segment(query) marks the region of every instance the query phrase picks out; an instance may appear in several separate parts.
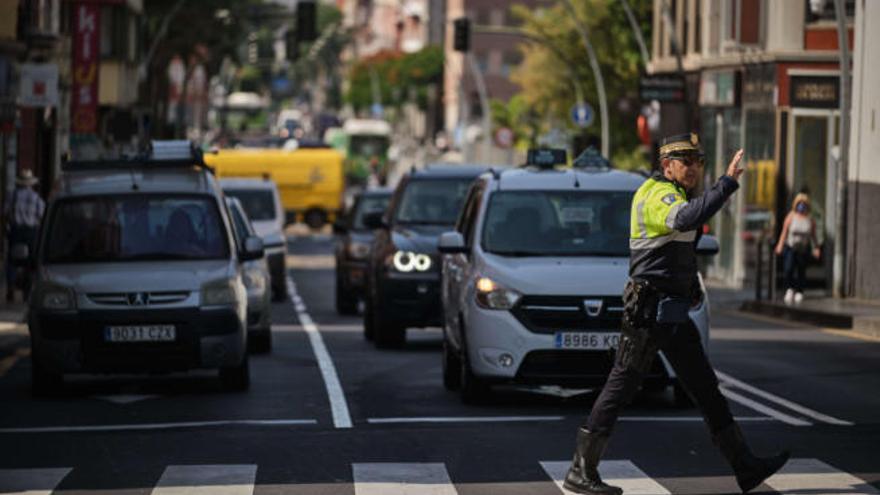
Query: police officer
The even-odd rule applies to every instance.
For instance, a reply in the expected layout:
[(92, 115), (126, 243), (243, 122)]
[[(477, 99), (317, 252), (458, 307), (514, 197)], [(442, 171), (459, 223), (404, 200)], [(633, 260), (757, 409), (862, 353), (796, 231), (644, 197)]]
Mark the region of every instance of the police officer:
[(731, 161), (726, 174), (700, 196), (692, 195), (702, 177), (703, 157), (698, 136), (692, 133), (668, 137), (663, 140), (660, 150), (660, 167), (635, 193), (631, 211), (631, 256), (630, 279), (624, 291), (624, 312), (621, 343), (616, 353), (615, 363), (586, 423), (578, 429), (574, 459), (563, 485), (568, 489), (583, 494), (622, 495), (622, 489), (604, 484), (600, 477), (597, 467), (621, 408), (633, 399), (658, 350), (662, 350), (675, 371), (684, 388), (700, 409), (714, 441), (730, 464), (743, 493), (753, 489), (782, 467), (789, 457), (787, 451), (766, 459), (752, 454), (719, 389), (717, 379), (701, 344), (700, 335), (688, 316), (688, 310), (701, 293), (697, 276), (696, 244), (702, 227), (739, 187), (738, 181), (743, 172), (739, 165), (744, 151), (738, 151)]

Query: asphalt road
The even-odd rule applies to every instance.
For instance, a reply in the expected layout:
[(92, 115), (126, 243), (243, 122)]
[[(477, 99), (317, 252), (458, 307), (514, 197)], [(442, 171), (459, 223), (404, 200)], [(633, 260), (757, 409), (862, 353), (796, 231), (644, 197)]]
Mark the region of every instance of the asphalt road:
[[(25, 351), (0, 371), (0, 493), (316, 494), (555, 495), (562, 493), (553, 480), (563, 473), (572, 452), (575, 429), (590, 409), (593, 393), (569, 396), (559, 391), (501, 390), (487, 405), (465, 406), (441, 385), (440, 330), (410, 330), (408, 344), (401, 350), (377, 350), (363, 339), (360, 318), (336, 316), (333, 305), (332, 239), (322, 236), (295, 238), (290, 244), (293, 298), (273, 307), (275, 349), (269, 354), (252, 356), (252, 388), (246, 393), (224, 393), (211, 373), (152, 377), (84, 377), (69, 381), (62, 395), (42, 400), (29, 396), (29, 361)], [(744, 316), (715, 308), (710, 354), (735, 413), (758, 453), (788, 447), (797, 461), (754, 493), (817, 494), (880, 494), (880, 344)], [(607, 478), (621, 480), (631, 494), (715, 494), (738, 493), (724, 461), (712, 444), (696, 410), (675, 408), (670, 394), (640, 397), (624, 414), (601, 467)]]

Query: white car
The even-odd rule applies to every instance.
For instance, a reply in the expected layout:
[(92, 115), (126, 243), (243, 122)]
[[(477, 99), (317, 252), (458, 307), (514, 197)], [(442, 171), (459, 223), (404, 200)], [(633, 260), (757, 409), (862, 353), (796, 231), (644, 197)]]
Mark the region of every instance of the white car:
[(225, 194), (239, 200), (257, 235), (262, 238), (270, 270), (272, 298), (276, 301), (285, 301), (287, 296), (286, 273), (286, 238), (284, 233), (285, 221), (285, 214), (275, 182), (269, 179), (233, 178), (224, 178), (219, 181)]
[[(612, 366), (623, 312), (622, 292), (628, 279), (630, 211), (632, 196), (645, 179), (639, 175), (605, 168), (553, 170), (518, 169), (484, 174), (472, 185), (455, 230), (440, 237), (439, 249), (444, 255), (442, 274), (442, 295), (444, 314), (443, 384), (450, 390), (459, 389), (464, 403), (485, 398), (493, 384), (554, 385), (593, 389), (603, 384)], [(686, 396), (675, 380), (675, 372), (660, 352), (645, 380), (645, 387), (660, 389), (676, 384), (676, 401), (686, 404)], [(707, 346), (709, 337), (709, 308), (701, 278), (701, 293), (689, 313)], [(719, 249), (716, 240), (704, 235), (697, 250), (703, 254), (714, 254)]]

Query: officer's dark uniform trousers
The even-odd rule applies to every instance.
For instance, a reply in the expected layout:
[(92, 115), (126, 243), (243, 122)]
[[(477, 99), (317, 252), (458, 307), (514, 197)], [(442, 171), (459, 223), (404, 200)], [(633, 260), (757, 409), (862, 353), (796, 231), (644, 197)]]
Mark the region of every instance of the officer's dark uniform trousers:
[[(674, 325), (661, 325), (654, 328), (651, 337), (668, 360), (685, 389), (700, 409), (709, 428), (713, 434), (730, 425), (734, 421), (727, 402), (720, 392), (716, 376), (705, 354), (699, 333), (693, 323), (689, 322), (684, 324)], [(587, 429), (602, 434), (609, 434), (617, 420), (621, 407), (630, 402), (640, 387), (644, 374), (641, 370), (623, 363), (623, 346), (617, 352), (614, 366), (602, 391), (595, 403), (587, 423)]]

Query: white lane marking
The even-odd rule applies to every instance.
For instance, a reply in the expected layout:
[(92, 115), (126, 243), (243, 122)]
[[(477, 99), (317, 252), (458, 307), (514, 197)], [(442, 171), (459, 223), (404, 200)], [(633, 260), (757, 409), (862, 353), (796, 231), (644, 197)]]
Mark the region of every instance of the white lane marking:
[(129, 431), (144, 430), (159, 430), (222, 426), (287, 426), (318, 425), (317, 420), (311, 419), (278, 419), (276, 420), (226, 420), (191, 422), (129, 424), (107, 425), (60, 426), (9, 428), (0, 428), (0, 433), (16, 434), (23, 433), (61, 433), (94, 432)]
[(794, 426), (811, 426), (812, 423), (787, 414), (755, 401), (730, 390), (722, 386), (721, 393), (730, 400), (761, 413), (765, 414), (787, 424)]
[(70, 472), (73, 468), (42, 468), (40, 469), (4, 469), (0, 470), (0, 494), (35, 495), (50, 495), (53, 491)]
[(777, 473), (764, 482), (774, 490), (789, 495), (823, 495), (827, 494), (840, 495), (876, 495), (880, 492), (861, 479), (837, 469), (816, 459), (792, 459)]
[(457, 491), (451, 481), (444, 464), (437, 463), (357, 463), (352, 465), (355, 495), (457, 495)]
[[(670, 492), (647, 475), (631, 462), (626, 460), (609, 460), (600, 462), (598, 469), (601, 477), (606, 484), (620, 487), (628, 495), (670, 495)], [(575, 493), (563, 488), (563, 483), (572, 461), (541, 461), (541, 465), (545, 471), (562, 491), (566, 494)]]
[(257, 465), (172, 465), (167, 467), (156, 486), (152, 491), (152, 495), (251, 495), (254, 490), (257, 469)]
[(302, 298), (298, 295), (295, 284), (292, 278), (288, 275), (287, 284), (290, 298), (295, 307), (298, 319), (309, 339), (321, 372), (330, 403), (333, 421), (336, 428), (352, 428), (352, 422), (347, 403), (336, 369), (318, 328), (308, 313)]
[(560, 421), (565, 418), (562, 416), (496, 416), (492, 417), (487, 416), (483, 417), (400, 417), (378, 418), (368, 418), (367, 422), (371, 424), (424, 423), (484, 423), (507, 422), (529, 422), (552, 421)]
[[(640, 422), (701, 422), (705, 420), (702, 416), (622, 416), (618, 418), (619, 421)], [(738, 422), (758, 422), (775, 421), (775, 419), (771, 417), (761, 416), (738, 416), (734, 418)]]
[(765, 399), (815, 420), (829, 424), (845, 426), (853, 426), (852, 422), (843, 420), (826, 415), (773, 394), (748, 384), (729, 375), (718, 370), (715, 370), (717, 376), (724, 382)]

